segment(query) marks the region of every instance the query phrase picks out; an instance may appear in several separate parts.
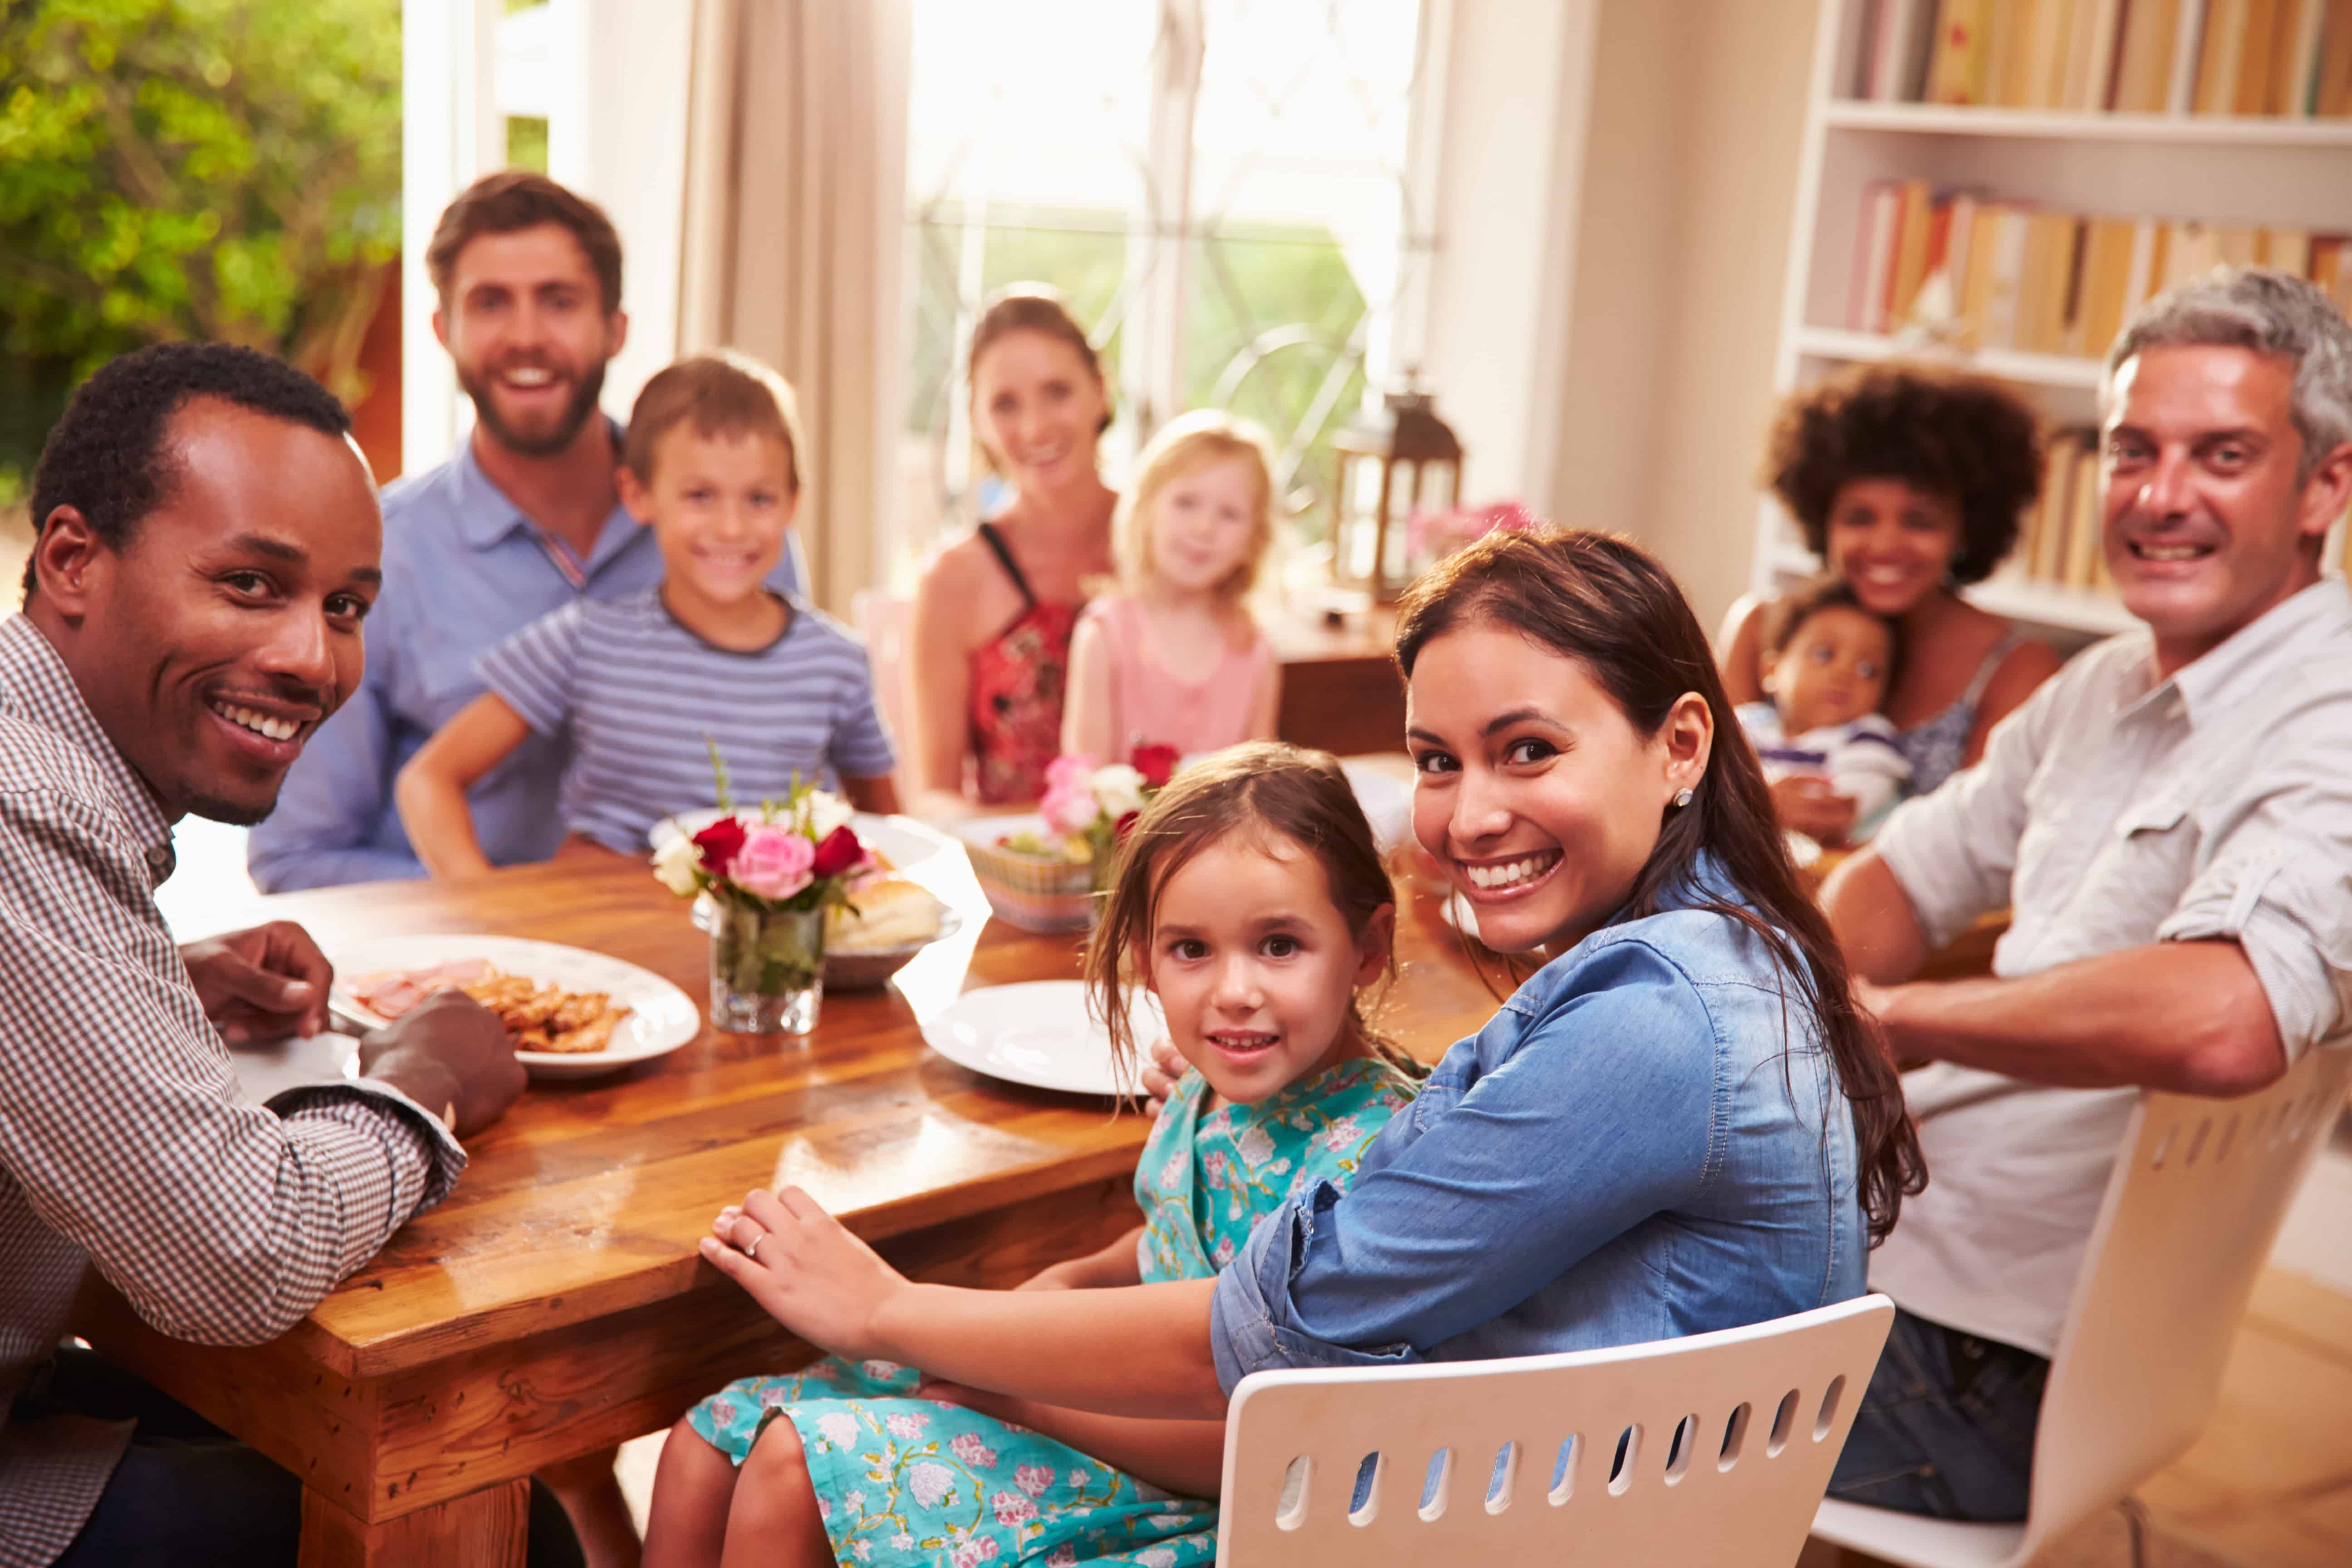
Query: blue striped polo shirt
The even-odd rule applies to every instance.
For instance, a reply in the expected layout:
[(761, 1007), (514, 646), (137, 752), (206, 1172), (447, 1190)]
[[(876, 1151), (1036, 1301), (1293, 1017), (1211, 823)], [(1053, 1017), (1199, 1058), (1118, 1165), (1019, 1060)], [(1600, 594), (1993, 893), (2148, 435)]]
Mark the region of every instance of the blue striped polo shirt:
[(707, 741), (719, 746), (739, 804), (784, 796), (797, 775), (832, 787), (839, 777), (882, 777), (893, 772), (895, 754), (877, 706), (866, 652), (852, 633), (794, 595), (783, 595), (792, 615), (783, 634), (762, 649), (738, 651), (715, 647), (681, 625), (661, 602), (658, 586), (613, 600), (576, 599), (533, 622), (480, 657), (480, 679), (540, 735), (568, 740), (570, 755), (557, 803), (564, 828), (626, 854), (645, 851), (650, 827), (666, 816), (716, 805)]

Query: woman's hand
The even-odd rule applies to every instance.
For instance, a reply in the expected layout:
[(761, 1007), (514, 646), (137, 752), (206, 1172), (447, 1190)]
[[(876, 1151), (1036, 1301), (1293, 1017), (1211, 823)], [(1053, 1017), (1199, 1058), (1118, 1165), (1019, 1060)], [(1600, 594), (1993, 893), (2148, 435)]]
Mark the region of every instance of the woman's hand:
[(1792, 775), (1769, 786), (1781, 826), (1803, 833), (1826, 846), (1843, 843), (1854, 825), (1858, 806), (1853, 799), (1836, 794), (1827, 780), (1816, 776)]
[(877, 1334), (884, 1305), (908, 1282), (798, 1187), (787, 1187), (777, 1193), (752, 1191), (740, 1208), (730, 1205), (714, 1221), (714, 1235), (699, 1242), (702, 1256), (744, 1289), (782, 1326), (816, 1346), (853, 1360), (886, 1356)]

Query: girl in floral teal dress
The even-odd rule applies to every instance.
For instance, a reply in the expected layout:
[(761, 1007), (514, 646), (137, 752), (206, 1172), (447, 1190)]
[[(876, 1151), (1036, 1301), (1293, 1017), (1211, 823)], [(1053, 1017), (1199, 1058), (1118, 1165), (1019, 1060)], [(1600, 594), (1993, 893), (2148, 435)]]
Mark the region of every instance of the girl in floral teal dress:
[[(1171, 1039), (1192, 1065), (1155, 1123), (1134, 1183), (1145, 1223), (1098, 1254), (1051, 1267), (1021, 1289), (1086, 1289), (1209, 1278), (1238, 1251), (1257, 1220), (1313, 1183), (1349, 1184), (1362, 1151), (1412, 1093), (1413, 1068), (1366, 1032), (1355, 994), (1389, 969), (1394, 895), (1368, 826), (1336, 764), (1319, 754), (1261, 743), (1224, 752), (1177, 776), (1136, 823), (1087, 962), (1090, 992), (1120, 1056), (1132, 1058), (1125, 992), (1139, 983), (1159, 996)], [(928, 1383), (912, 1368), (828, 1358), (793, 1376), (743, 1379), (702, 1403), (674, 1428), (659, 1466), (646, 1543), (646, 1568), (695, 1563), (1054, 1564), (1115, 1563), (1173, 1568), (1213, 1562), (1223, 1423), (1109, 1417)], [(744, 1210), (730, 1208), (717, 1221), (722, 1237), (749, 1226)]]

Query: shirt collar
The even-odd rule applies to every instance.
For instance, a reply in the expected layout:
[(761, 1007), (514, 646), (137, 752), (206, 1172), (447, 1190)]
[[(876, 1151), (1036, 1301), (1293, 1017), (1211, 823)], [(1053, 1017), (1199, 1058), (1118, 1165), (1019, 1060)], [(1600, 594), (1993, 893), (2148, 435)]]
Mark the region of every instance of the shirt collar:
[(108, 781), (159, 885), (174, 868), (171, 826), (151, 788), (123, 757), (89, 710), (66, 664), (47, 637), (27, 616), (18, 614), (0, 622), (0, 695), (11, 700), (28, 721), (53, 731), (88, 754)]
[[(2352, 629), (2352, 592), (2342, 578), (2323, 578), (2268, 610), (2218, 646), (2125, 704), (2134, 708), (2150, 705), (2169, 688), (2191, 721), (2216, 714), (2248, 700), (2296, 667), (2294, 651), (2298, 645)], [(2150, 637), (2147, 656), (2153, 660), (2153, 640)]]
[[(469, 428), (447, 468), (451, 508), (465, 543), (476, 551), (488, 550), (520, 531), (537, 538), (539, 528), (480, 468)], [(617, 502), (599, 536), (587, 565), (592, 572), (638, 531), (636, 523)], [(621, 448), (625, 428), (617, 422), (604, 418), (616, 454)], [(624, 531), (616, 541), (616, 523)]]

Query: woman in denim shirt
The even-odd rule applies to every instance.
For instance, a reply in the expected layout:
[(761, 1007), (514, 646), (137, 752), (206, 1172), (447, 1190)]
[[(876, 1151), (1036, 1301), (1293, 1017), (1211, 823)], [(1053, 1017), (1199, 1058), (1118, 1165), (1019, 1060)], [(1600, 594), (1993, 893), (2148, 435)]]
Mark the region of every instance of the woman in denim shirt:
[(1618, 1344), (1748, 1324), (1859, 1295), (1866, 1249), (1925, 1176), (1893, 1068), (1850, 1005), (1844, 963), (1789, 865), (1757, 762), (1734, 722), (1703, 635), (1670, 576), (1631, 543), (1591, 532), (1490, 535), (1424, 577), (1401, 610), (1397, 657), (1408, 680), (1417, 837), (1475, 909), (1481, 940), (1504, 953), (1551, 953), (1482, 1032), (1451, 1048), (1413, 1109), (1394, 1118), (1364, 1158), (1349, 1194), (1313, 1187), (1268, 1217), (1217, 1279), (1084, 1293), (970, 1291), (908, 1284), (797, 1191), (753, 1194), (728, 1236), (703, 1249), (789, 1328), (827, 1350), (921, 1365), (957, 1383), (1118, 1415), (1217, 1415), (1233, 1386), (1252, 1370), (1526, 1354)]

